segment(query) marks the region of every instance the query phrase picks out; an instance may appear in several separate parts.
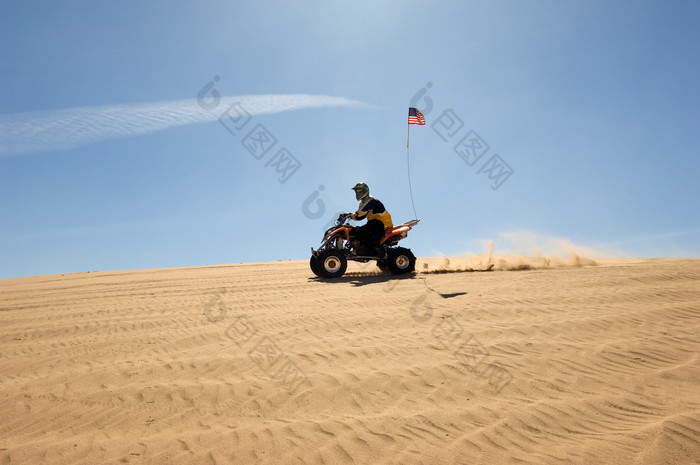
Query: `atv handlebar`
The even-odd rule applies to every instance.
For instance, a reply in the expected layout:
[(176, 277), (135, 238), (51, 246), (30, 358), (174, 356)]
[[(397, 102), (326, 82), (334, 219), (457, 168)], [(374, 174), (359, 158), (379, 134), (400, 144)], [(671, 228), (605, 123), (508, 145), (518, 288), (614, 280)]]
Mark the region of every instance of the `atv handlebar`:
[(352, 217), (353, 214), (351, 213), (341, 213), (336, 221), (337, 224), (340, 225), (344, 223), (347, 219)]

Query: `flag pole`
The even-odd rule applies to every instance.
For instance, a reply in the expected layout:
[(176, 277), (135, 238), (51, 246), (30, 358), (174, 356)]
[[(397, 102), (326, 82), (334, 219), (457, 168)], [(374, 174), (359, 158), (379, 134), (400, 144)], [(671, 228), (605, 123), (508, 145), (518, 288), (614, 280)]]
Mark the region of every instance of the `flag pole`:
[(408, 124), (407, 145), (407, 169), (409, 188), (413, 211), (414, 211), (414, 219), (418, 219), (417, 215), (414, 202), (412, 190), (410, 170), (410, 162), (409, 145), (410, 127), (410, 123)]

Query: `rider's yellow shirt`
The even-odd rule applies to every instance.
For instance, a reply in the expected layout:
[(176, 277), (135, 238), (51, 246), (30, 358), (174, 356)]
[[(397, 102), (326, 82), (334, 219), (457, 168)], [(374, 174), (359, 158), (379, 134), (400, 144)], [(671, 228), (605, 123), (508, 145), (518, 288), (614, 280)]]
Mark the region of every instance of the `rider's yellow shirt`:
[(391, 216), (380, 201), (370, 196), (369, 196), (360, 203), (358, 210), (355, 214), (356, 219), (363, 219), (366, 217), (368, 221), (375, 219), (382, 221), (386, 230), (393, 227), (392, 219)]

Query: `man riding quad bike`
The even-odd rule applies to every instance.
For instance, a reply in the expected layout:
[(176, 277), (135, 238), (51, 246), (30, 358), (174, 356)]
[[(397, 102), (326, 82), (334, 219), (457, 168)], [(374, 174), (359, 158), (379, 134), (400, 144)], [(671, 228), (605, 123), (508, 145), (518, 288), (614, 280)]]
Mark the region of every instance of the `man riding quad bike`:
[[(415, 219), (395, 227), (393, 226), (391, 216), (380, 201), (370, 196), (368, 186), (364, 183), (358, 183), (353, 188), (360, 203), (358, 210), (354, 213), (344, 213), (339, 216), (334, 227), (327, 230), (321, 245), (318, 250), (311, 249), (310, 268), (318, 276), (325, 278), (341, 277), (347, 269), (347, 260), (366, 262), (376, 260), (379, 268), (396, 274), (412, 272), (415, 268), (415, 257), (409, 248), (395, 247), (420, 220)], [(348, 220), (361, 220), (367, 218), (367, 224), (356, 228), (348, 224)]]

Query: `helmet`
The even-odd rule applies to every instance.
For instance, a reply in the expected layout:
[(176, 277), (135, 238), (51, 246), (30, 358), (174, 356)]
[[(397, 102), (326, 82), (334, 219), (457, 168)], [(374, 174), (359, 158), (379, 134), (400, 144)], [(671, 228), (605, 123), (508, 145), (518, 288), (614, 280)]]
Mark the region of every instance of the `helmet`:
[(355, 191), (356, 195), (356, 199), (361, 201), (362, 200), (369, 195), (369, 188), (366, 183), (360, 182), (359, 181), (352, 189)]

